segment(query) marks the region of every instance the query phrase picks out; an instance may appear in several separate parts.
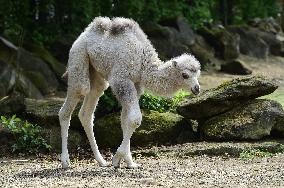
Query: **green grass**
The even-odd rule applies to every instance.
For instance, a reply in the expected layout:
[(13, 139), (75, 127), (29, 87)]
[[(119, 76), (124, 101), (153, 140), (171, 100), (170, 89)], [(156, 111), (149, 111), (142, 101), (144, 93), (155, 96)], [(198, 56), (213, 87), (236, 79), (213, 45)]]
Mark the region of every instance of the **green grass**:
[(258, 149), (254, 149), (250, 150), (244, 151), (240, 153), (239, 158), (244, 160), (256, 158), (258, 157), (259, 158), (270, 157), (274, 155), (274, 154), (267, 151), (265, 151)]
[(279, 144), (272, 147), (271, 148), (272, 144), (270, 147), (265, 147), (255, 148), (247, 149), (243, 151), (239, 154), (239, 158), (245, 160), (247, 160), (257, 158), (271, 157), (275, 155), (280, 153), (284, 153), (284, 144)]
[(264, 99), (269, 99), (277, 101), (284, 107), (284, 88), (280, 88), (278, 89), (274, 92), (271, 94), (261, 97), (259, 98)]

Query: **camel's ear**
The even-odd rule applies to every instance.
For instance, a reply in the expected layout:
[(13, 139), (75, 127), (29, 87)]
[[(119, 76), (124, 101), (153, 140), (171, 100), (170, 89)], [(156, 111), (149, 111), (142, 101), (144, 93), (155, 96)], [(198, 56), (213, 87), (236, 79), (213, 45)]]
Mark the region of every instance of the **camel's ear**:
[(178, 62), (173, 60), (172, 63), (174, 67), (177, 67)]

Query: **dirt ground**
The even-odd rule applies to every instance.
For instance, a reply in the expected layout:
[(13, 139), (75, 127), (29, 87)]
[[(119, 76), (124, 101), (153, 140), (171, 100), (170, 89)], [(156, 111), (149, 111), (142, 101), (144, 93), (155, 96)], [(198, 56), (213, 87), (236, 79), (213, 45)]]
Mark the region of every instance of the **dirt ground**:
[[(99, 167), (97, 163), (90, 157), (85, 158), (73, 156), (71, 157), (72, 167), (66, 170), (61, 169), (59, 165), (60, 161), (56, 159), (60, 156), (46, 156), (11, 159), (0, 159), (0, 187), (113, 187), (212, 187), (284, 187), (284, 154), (275, 154), (271, 156), (248, 159), (242, 159), (238, 157), (238, 152), (253, 145), (250, 143), (211, 143), (199, 142), (173, 146), (161, 147), (153, 147), (149, 149), (139, 149), (134, 151), (135, 161), (142, 164), (142, 167), (138, 169), (127, 169), (124, 164), (119, 170), (112, 167)], [(219, 153), (224, 150), (229, 153)], [(229, 155), (234, 153), (234, 157)], [(264, 143), (268, 145), (271, 143)]]

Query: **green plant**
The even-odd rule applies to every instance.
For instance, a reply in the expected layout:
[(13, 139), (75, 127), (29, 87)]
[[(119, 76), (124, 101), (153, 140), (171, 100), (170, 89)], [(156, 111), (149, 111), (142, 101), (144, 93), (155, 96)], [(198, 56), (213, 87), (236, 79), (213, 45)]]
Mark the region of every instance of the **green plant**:
[(239, 158), (246, 160), (247, 159), (252, 159), (258, 157), (269, 157), (273, 156), (273, 153), (270, 152), (266, 150), (260, 149), (250, 149), (252, 150), (247, 150), (240, 153)]
[[(180, 91), (175, 96), (170, 98), (157, 96), (151, 94), (147, 92), (146, 92), (141, 96), (139, 102), (141, 110), (142, 109), (154, 110), (162, 113), (163, 112), (175, 112), (178, 105), (183, 99), (184, 97), (190, 95), (186, 92), (182, 91)], [(120, 104), (118, 102), (115, 97), (112, 93), (110, 89), (108, 89), (105, 93), (100, 99), (96, 114), (99, 117), (110, 113), (119, 111), (121, 108)]]
[(188, 93), (181, 91), (177, 94), (177, 95), (171, 98), (162, 97), (156, 96), (146, 92), (141, 97), (139, 102), (142, 109), (146, 109), (153, 110), (160, 112), (175, 112), (178, 105), (184, 97), (188, 95)]
[(119, 111), (121, 107), (117, 100), (113, 94), (110, 88), (108, 88), (104, 93), (104, 95), (100, 98), (98, 106), (99, 110), (104, 112), (105, 113), (109, 113)]
[(12, 152), (36, 153), (43, 150), (48, 151), (52, 148), (51, 147), (47, 142), (41, 135), (41, 128), (26, 121), (23, 121), (15, 115), (14, 115), (10, 118), (6, 118), (5, 116), (1, 116), (1, 120), (0, 122), (2, 123), (3, 127), (9, 129), (13, 135), (16, 141), (16, 143), (12, 145)]

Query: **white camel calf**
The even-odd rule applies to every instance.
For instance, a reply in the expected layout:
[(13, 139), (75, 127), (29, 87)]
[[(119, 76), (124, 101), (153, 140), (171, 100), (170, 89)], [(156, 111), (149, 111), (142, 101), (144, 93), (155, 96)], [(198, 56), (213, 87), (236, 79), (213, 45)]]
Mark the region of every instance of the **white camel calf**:
[(97, 17), (93, 21), (78, 38), (74, 43), (70, 51), (67, 71), (64, 75), (68, 75), (68, 87), (66, 100), (59, 112), (59, 118), (61, 127), (62, 145), (62, 152), (61, 159), (63, 168), (68, 167), (70, 163), (67, 145), (68, 131), (70, 124), (71, 115), (81, 96), (84, 96), (84, 101), (79, 113), (79, 118), (86, 133), (96, 160), (102, 166), (108, 165), (99, 152), (93, 132), (93, 128), (94, 112), (99, 99), (103, 94), (104, 90), (110, 85), (113, 92), (122, 106), (121, 119), (121, 125), (123, 132), (123, 140), (112, 160), (113, 167), (119, 167), (123, 158), (129, 168), (134, 168), (139, 166), (133, 162), (130, 150), (130, 139), (136, 128), (140, 126), (142, 117), (138, 101), (145, 88), (154, 94), (162, 96), (171, 96), (180, 89), (191, 90), (194, 94), (198, 94), (200, 90), (198, 79), (200, 72), (200, 64), (192, 55), (184, 54), (165, 62), (161, 61), (151, 43), (147, 37), (136, 22), (130, 19), (122, 18), (116, 18), (110, 19), (106, 17)]

